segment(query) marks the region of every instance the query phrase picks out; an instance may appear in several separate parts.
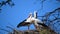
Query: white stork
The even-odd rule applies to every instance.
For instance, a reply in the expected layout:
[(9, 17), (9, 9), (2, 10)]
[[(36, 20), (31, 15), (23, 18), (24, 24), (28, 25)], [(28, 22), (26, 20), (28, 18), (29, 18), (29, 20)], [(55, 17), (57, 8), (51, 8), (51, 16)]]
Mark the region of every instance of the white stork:
[(45, 22), (43, 22), (37, 18), (37, 11), (34, 11), (34, 19), (35, 17), (34, 21), (35, 19), (34, 24), (37, 30), (39, 28), (40, 30), (40, 27), (44, 26), (45, 27), (49, 27), (43, 23)]
[(39, 19), (37, 17), (37, 11), (34, 11), (34, 17), (32, 17), (32, 21), (33, 20), (35, 21), (33, 23), (36, 29), (40, 29), (42, 26), (46, 27), (48, 26), (43, 23), (45, 22), (43, 22)]
[(28, 18), (18, 24), (17, 27), (18, 28), (22, 26), (28, 26), (28, 31), (29, 29), (29, 27), (32, 22), (31, 17), (32, 19), (32, 13), (30, 13)]

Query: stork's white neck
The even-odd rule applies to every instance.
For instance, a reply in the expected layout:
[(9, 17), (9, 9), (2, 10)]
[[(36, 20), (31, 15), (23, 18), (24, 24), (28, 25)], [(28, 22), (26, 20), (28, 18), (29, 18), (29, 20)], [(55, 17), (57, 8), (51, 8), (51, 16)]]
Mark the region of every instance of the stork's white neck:
[(34, 18), (37, 18), (37, 11), (34, 11)]
[(32, 13), (30, 13), (29, 16), (29, 18), (32, 18)]

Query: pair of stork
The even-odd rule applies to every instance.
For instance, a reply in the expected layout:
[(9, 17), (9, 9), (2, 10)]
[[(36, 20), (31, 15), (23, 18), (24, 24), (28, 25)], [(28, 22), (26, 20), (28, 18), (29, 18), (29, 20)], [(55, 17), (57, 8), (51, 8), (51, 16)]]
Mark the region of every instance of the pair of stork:
[(35, 28), (38, 29), (39, 27), (39, 25), (44, 26), (46, 26), (42, 21), (37, 18), (37, 13), (38, 12), (34, 11), (34, 16), (32, 16), (32, 13), (30, 13), (28, 18), (18, 24), (17, 27), (18, 28), (22, 26), (28, 26), (28, 31), (29, 29), (30, 24), (34, 24)]

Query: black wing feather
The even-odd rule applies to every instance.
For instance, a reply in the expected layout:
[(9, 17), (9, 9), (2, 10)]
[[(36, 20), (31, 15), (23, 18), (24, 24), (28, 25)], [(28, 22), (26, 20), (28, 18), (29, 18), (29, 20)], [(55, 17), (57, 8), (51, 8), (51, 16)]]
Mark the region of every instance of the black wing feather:
[(26, 20), (25, 18), (25, 20), (21, 22), (17, 25), (17, 29), (18, 28), (22, 26), (26, 26), (31, 23), (27, 22), (25, 22)]
[(43, 23), (44, 24), (41, 23), (37, 23), (40, 25), (41, 25), (45, 27), (49, 27)]

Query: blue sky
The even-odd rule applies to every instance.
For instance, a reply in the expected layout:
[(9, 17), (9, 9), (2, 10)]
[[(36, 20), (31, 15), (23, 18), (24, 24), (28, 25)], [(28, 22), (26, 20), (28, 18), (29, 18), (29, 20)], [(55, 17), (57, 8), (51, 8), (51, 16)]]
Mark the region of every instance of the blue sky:
[[(8, 30), (6, 27), (7, 25), (10, 26), (11, 23), (13, 26), (10, 27), (16, 28), (20, 30), (27, 30), (27, 27), (21, 27), (21, 28), (18, 28), (16, 27), (18, 23), (19, 24), (21, 21), (23, 21), (24, 19), (26, 19), (31, 11), (33, 13), (36, 10), (38, 13), (39, 16), (44, 15), (46, 12), (49, 12), (52, 11), (57, 8), (60, 7), (60, 3), (56, 1), (52, 1), (52, 2), (50, 0), (47, 0), (43, 3), (43, 9), (38, 11), (38, 9), (40, 9), (41, 8), (41, 2), (39, 2), (39, 0), (37, 1), (36, 0), (13, 0), (14, 3), (15, 3), (15, 6), (11, 7), (8, 5), (2, 7), (2, 13), (0, 13), (0, 26), (1, 28), (4, 28)], [(32, 24), (31, 26), (30, 29), (36, 29), (34, 27)], [(35, 2), (36, 2), (36, 3)], [(35, 3), (35, 4), (34, 4)]]

